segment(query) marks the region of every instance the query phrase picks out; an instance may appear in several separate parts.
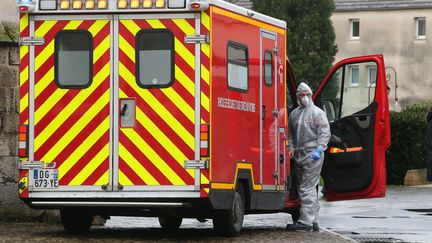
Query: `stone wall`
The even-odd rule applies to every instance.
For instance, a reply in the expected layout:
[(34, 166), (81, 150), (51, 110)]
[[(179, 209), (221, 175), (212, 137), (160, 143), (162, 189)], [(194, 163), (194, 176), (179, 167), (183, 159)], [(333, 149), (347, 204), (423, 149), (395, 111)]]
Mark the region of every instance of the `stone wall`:
[(19, 85), (18, 81), (19, 65), (19, 51), (17, 42), (4, 42), (0, 41), (0, 220), (25, 220), (34, 219), (44, 214), (42, 212), (31, 210), (19, 200), (17, 185), (18, 174), (17, 141), (17, 131), (19, 124)]

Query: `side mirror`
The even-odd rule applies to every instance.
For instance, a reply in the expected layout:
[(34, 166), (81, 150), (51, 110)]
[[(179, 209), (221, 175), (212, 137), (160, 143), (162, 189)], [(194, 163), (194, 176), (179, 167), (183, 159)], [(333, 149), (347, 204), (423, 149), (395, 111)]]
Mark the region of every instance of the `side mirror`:
[(322, 105), (325, 112), (327, 116), (327, 118), (330, 123), (336, 120), (336, 108), (334, 103), (332, 99), (328, 98), (324, 98), (326, 99), (322, 99)]

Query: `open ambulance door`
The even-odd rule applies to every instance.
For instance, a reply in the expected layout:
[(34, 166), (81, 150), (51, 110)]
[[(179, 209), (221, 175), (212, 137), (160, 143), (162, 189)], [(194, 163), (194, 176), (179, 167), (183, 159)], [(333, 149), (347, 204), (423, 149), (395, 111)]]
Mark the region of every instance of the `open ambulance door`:
[(322, 172), (326, 190), (326, 200), (332, 201), (379, 197), (385, 196), (386, 186), (386, 168), (385, 153), (390, 145), (390, 122), (385, 69), (383, 55), (371, 55), (346, 59), (339, 62), (333, 67), (313, 97), (316, 105), (324, 110), (330, 123), (332, 137), (325, 155), (325, 159)]

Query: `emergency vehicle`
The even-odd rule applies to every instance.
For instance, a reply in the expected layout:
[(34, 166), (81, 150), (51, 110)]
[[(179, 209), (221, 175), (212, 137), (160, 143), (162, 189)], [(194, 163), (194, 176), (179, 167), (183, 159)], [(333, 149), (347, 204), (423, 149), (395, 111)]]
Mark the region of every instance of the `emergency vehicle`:
[[(60, 209), (62, 224), (66, 230), (75, 232), (89, 230), (94, 215), (109, 216), (113, 215), (158, 217), (162, 228), (173, 229), (180, 227), (183, 218), (212, 219), (215, 229), (226, 235), (238, 235), (241, 229), (244, 214), (281, 212), (298, 213), (299, 202), (292, 184), (291, 167), (287, 152), (288, 111), (295, 107), (295, 81), (286, 52), (286, 22), (219, 0), (19, 0), (20, 24), (20, 67), (19, 194), (22, 200), (32, 208), (47, 209)], [(343, 60), (334, 66), (314, 96), (315, 102), (326, 110), (334, 136), (326, 157), (323, 175), (329, 200), (379, 197), (385, 195), (385, 151), (390, 143), (388, 101), (383, 58), (380, 54)], [(347, 116), (361, 102), (352, 97), (370, 98), (363, 108)], [(357, 85), (360, 95), (347, 94), (350, 85)], [(367, 90), (359, 80), (366, 75), (371, 78)]]

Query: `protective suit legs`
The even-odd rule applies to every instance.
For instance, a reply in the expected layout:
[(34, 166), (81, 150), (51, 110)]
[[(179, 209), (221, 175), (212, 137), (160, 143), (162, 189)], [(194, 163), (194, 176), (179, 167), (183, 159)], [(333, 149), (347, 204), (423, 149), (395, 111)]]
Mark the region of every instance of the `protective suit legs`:
[(298, 178), (298, 190), (301, 201), (300, 217), (298, 221), (299, 222), (310, 226), (314, 223), (318, 223), (319, 205), (318, 199), (318, 195), (316, 187), (319, 183), (320, 175), (324, 159), (324, 155), (323, 154), (319, 160), (312, 160), (310, 157), (310, 153), (312, 153), (313, 149), (299, 152), (295, 161), (295, 166), (296, 174)]

